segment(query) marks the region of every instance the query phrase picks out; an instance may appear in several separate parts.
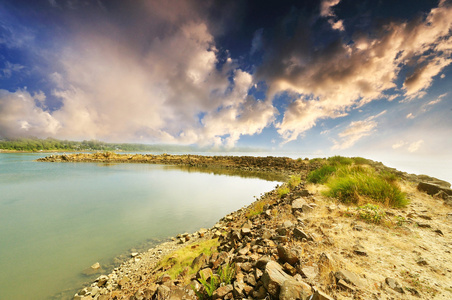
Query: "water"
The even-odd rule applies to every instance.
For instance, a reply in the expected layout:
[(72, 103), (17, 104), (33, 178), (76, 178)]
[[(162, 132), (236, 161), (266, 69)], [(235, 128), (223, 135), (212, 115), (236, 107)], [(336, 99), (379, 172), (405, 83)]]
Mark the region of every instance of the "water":
[(278, 182), (244, 177), (220, 175), (207, 172), (194, 172), (167, 166), (140, 164), (45, 163), (35, 162), (43, 154), (0, 154), (0, 299), (49, 299), (58, 291), (71, 290), (67, 294), (73, 293), (73, 289), (94, 278), (82, 275), (82, 271), (98, 261), (103, 266), (111, 264), (114, 257), (121, 253), (130, 253), (132, 247), (185, 232), (193, 232), (202, 227), (210, 227), (224, 215), (252, 202), (254, 197), (272, 189)]

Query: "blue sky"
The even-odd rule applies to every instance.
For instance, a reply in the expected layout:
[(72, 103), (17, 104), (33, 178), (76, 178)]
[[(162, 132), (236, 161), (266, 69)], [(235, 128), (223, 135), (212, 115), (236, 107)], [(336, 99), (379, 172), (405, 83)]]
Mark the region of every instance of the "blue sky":
[(51, 137), (74, 140), (95, 139), (112, 142), (193, 144), (216, 148), (257, 147), (278, 151), (297, 151), (325, 156), (334, 154), (379, 157), (449, 157), (452, 146), (452, 38), (452, 5), (450, 1), (355, 1), (347, 0), (297, 1), (105, 1), (52, 0), (44, 1), (7, 0), (0, 3), (0, 137), (7, 138), (23, 136)]

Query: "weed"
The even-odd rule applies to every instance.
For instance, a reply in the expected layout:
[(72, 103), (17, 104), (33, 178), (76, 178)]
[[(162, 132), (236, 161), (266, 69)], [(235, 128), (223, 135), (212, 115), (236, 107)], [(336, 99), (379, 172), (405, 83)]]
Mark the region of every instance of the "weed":
[(229, 264), (225, 264), (218, 269), (217, 274), (212, 274), (209, 281), (205, 279), (202, 273), (199, 282), (203, 285), (204, 289), (203, 292), (197, 291), (192, 285), (192, 288), (196, 294), (199, 299), (212, 299), (213, 294), (216, 289), (221, 285), (226, 285), (231, 283), (234, 277), (235, 273), (235, 268), (234, 264), (230, 265)]
[(301, 177), (297, 175), (291, 175), (289, 180), (288, 183), (290, 189), (292, 189), (299, 185), (301, 182)]
[(377, 205), (375, 205), (368, 203), (367, 205), (361, 206), (357, 208), (359, 218), (369, 223), (371, 223), (380, 224), (380, 223), (385, 216), (386, 216), (384, 211)]
[(281, 187), (279, 188), (278, 188), (277, 192), (280, 198), (282, 198), (287, 195), (290, 191), (291, 190), (287, 187)]
[(396, 225), (399, 226), (399, 227), (404, 225), (407, 221), (403, 216), (396, 216)]

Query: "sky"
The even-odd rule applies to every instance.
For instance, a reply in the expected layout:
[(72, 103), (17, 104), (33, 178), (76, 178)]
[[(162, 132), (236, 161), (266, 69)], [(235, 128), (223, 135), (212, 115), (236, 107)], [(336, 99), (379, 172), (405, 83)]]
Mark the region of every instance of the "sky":
[(239, 147), (265, 148), (274, 151), (296, 151), (324, 156), (333, 155), (404, 158), (450, 157), (452, 146), (452, 1), (402, 0), (243, 1), (109, 0), (1, 0), (0, 5), (0, 138), (29, 136), (75, 140), (95, 139), (110, 142), (127, 142), (194, 145), (224, 149)]

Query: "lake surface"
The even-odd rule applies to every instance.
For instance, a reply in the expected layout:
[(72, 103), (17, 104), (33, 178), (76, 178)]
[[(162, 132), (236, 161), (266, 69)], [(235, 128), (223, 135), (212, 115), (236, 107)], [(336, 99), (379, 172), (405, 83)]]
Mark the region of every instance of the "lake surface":
[[(202, 227), (209, 228), (225, 215), (249, 204), (262, 193), (272, 190), (278, 182), (255, 178), (221, 175), (206, 172), (188, 171), (169, 166), (138, 164), (51, 163), (45, 163), (33, 161), (46, 154), (8, 154), (2, 153), (0, 160), (0, 299), (43, 299), (60, 298), (67, 295), (73, 296), (74, 289), (96, 278), (99, 274), (88, 277), (81, 272), (98, 261), (105, 268), (103, 273), (108, 273), (114, 258), (121, 254), (129, 254), (133, 249), (143, 250), (152, 246), (160, 240), (185, 232), (193, 232)], [(55, 294), (66, 289), (66, 294)]]

